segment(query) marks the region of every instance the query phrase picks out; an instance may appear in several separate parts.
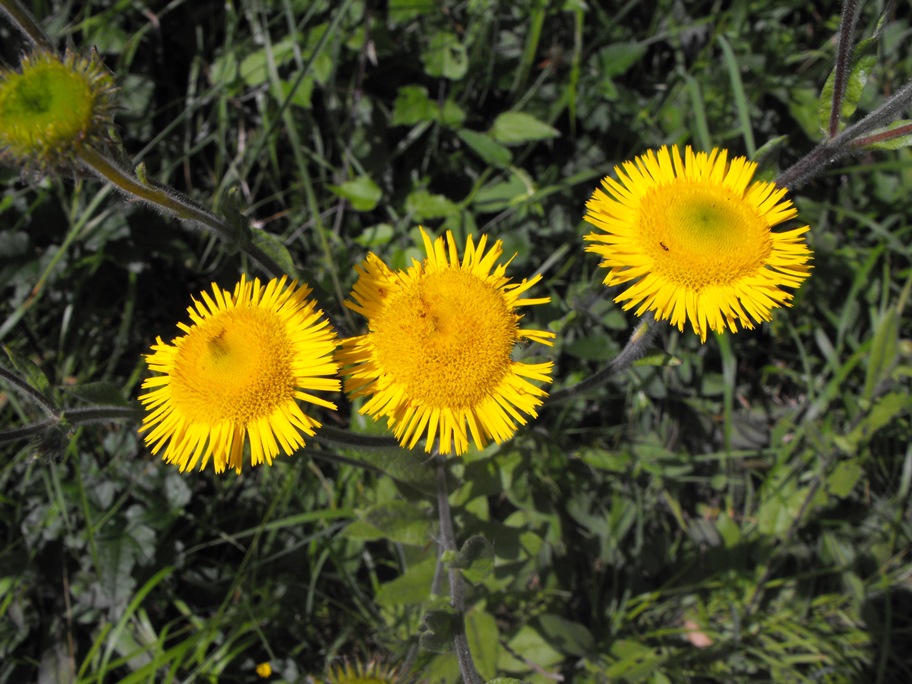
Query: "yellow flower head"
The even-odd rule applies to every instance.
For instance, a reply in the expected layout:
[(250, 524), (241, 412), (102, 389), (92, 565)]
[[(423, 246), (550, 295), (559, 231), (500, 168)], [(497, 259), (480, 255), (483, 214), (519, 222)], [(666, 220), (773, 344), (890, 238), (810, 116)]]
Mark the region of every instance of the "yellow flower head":
[(269, 678), (272, 674), (272, 668), (270, 662), (264, 662), (256, 665), (256, 672), (260, 678)]
[(606, 176), (587, 204), (585, 220), (600, 230), (584, 236), (592, 244), (586, 248), (602, 257), (601, 267), (609, 269), (603, 283), (610, 286), (635, 281), (614, 300), (622, 303), (625, 311), (637, 306), (636, 316), (649, 310), (682, 330), (687, 321), (704, 342), (709, 329), (720, 332), (754, 327), (755, 323), (771, 320), (771, 309), (789, 305), (793, 295), (780, 287), (796, 288), (809, 276), (811, 253), (803, 237), (809, 226), (774, 233), (771, 228), (796, 216), (797, 212), (783, 189), (770, 182), (751, 182), (757, 165), (740, 156), (727, 162), (727, 151), (714, 149), (711, 153), (695, 153), (687, 146), (684, 160), (676, 146), (653, 151), (615, 168), (618, 181)]
[(431, 452), (434, 438), (439, 436), (439, 453), (465, 453), (471, 436), (479, 450), (491, 439), (498, 443), (510, 439), (527, 415), (534, 417), (546, 392), (527, 381), (550, 382), (551, 362), (530, 364), (515, 361), (510, 357), (516, 343), (525, 339), (551, 346), (554, 333), (519, 328), (518, 307), (547, 303), (551, 298), (525, 299), (519, 297), (540, 280), (540, 275), (512, 284), (504, 274), (508, 264), (494, 265), (502, 253), (502, 241), (497, 241), (486, 253), (487, 237), (483, 235), (476, 246), (470, 235), (461, 261), (452, 232), (433, 242), (421, 228), (427, 259), (394, 273), (372, 252), (356, 270), (359, 276), (347, 306), (368, 318), (369, 333), (343, 341), (337, 359), (344, 365), (345, 389), (353, 397), (370, 396), (360, 411), (376, 419), (386, 417), (401, 445), (412, 449), (423, 435), (427, 435), (426, 451)]
[(0, 70), (0, 161), (32, 170), (46, 171), (56, 167), (66, 169), (75, 166), (83, 146), (109, 142), (108, 128), (112, 125), (115, 86), (111, 76), (94, 53), (88, 59), (69, 52), (62, 58), (50, 53), (38, 52), (22, 59), (20, 72)]
[(347, 662), (343, 665), (331, 666), (324, 684), (403, 684), (413, 681), (412, 677), (400, 675), (395, 668), (383, 665), (373, 659), (366, 664), (359, 663), (352, 665)]
[(313, 301), (306, 299), (311, 289), (293, 282), (286, 288), (286, 278), (272, 279), (263, 287), (258, 279), (249, 281), (243, 276), (232, 293), (213, 284), (211, 297), (205, 290), (188, 310), (192, 324), (177, 324), (185, 334), (165, 345), (159, 336), (146, 360), (151, 370), (161, 374), (146, 378), (142, 388), (151, 390), (138, 398), (148, 412), (139, 431), (146, 432), (145, 441), (156, 454), (167, 443), (162, 459), (178, 466), (182, 472), (197, 467), (204, 469), (211, 457), (217, 474), (230, 467), (241, 473), (245, 440), (249, 438), (251, 464), (271, 463), (281, 449), (287, 456), (304, 445), (303, 433), (312, 436), (321, 423), (302, 411), (296, 399), (334, 410), (337, 406), (311, 393), (339, 391), (338, 366), (331, 358), (337, 343), (335, 335)]

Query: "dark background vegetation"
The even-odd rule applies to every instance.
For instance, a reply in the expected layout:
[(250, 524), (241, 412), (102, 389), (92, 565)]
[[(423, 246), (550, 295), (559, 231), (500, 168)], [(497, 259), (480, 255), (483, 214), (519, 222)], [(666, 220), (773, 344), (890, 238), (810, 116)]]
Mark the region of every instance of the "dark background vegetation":
[[(817, 98), (831, 67), (839, 7), (825, 2), (650, 2), (439, 0), (86, 2), (33, 1), (32, 9), (61, 46), (98, 50), (120, 85), (117, 128), (133, 164), (217, 212), (234, 201), (259, 229), (279, 237), (345, 335), (362, 324), (341, 305), (355, 276), (352, 267), (372, 249), (396, 267), (417, 256), (416, 225), (503, 238), (514, 278), (541, 271), (552, 303), (526, 312), (529, 323), (555, 330), (555, 386), (568, 386), (600, 369), (623, 346), (636, 319), (613, 305), (594, 256), (582, 252), (584, 202), (614, 165), (664, 143), (750, 155), (770, 140), (788, 137), (761, 161), (760, 177), (772, 178), (818, 142)], [(912, 370), (912, 331), (909, 324), (912, 165), (908, 151), (868, 153), (829, 169), (792, 195), (815, 253), (813, 275), (770, 326), (700, 342), (691, 332), (665, 331), (653, 361), (582, 397), (549, 407), (510, 443), (468, 455), (454, 470), (457, 536), (482, 532), (495, 543), (496, 572), (470, 592), (469, 629), (482, 675), (580, 682), (912, 682), (909, 375)], [(336, 451), (316, 443), (271, 467), (226, 474), (180, 474), (147, 453), (131, 424), (110, 424), (0, 451), (0, 681), (253, 681), (255, 663), (270, 660), (278, 678), (296, 682), (345, 657), (402, 661), (416, 642), (433, 569), (435, 525), (420, 473), (395, 479), (331, 460)], [(231, 288), (241, 271), (263, 275), (209, 235), (123, 199), (94, 179), (21, 179), (17, 169), (0, 169), (0, 341), (41, 367), (69, 406), (82, 405), (86, 383), (108, 382), (134, 400), (146, 371), (141, 356), (157, 336), (172, 338), (191, 298), (214, 281)], [(901, 0), (890, 15), (859, 111), (869, 110), (912, 75), (910, 4)], [(36, 408), (11, 391), (0, 395), (0, 423), (8, 428), (36, 420)], [(431, 681), (456, 681), (453, 656), (421, 652), (416, 668)], [(12, 67), (25, 47), (9, 24), (0, 23), (0, 56)], [(369, 429), (341, 397), (339, 414), (322, 416), (327, 423)], [(882, 3), (863, 2), (858, 33), (870, 36)], [(401, 454), (387, 468), (398, 469), (420, 471), (421, 455)], [(504, 112), (523, 112), (536, 120), (509, 121)]]

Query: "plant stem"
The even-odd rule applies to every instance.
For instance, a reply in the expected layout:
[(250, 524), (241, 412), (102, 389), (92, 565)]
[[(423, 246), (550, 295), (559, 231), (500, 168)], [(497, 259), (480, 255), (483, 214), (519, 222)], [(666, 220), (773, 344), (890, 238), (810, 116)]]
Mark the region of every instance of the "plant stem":
[(160, 188), (142, 182), (134, 175), (121, 168), (113, 161), (98, 151), (90, 147), (85, 147), (80, 152), (80, 160), (86, 168), (101, 179), (110, 183), (127, 195), (143, 201), (179, 219), (194, 221), (209, 229), (224, 241), (237, 247), (260, 264), (265, 271), (274, 277), (279, 277), (284, 274), (283, 269), (269, 256), (222, 219), (196, 205), (173, 190)]
[(15, 389), (26, 395), (42, 408), (46, 414), (55, 418), (59, 416), (57, 409), (49, 399), (19, 376), (0, 366), (0, 378), (4, 379), (14, 386)]
[(780, 174), (775, 182), (777, 186), (794, 190), (815, 177), (828, 166), (857, 150), (853, 143), (874, 130), (891, 122), (907, 107), (912, 99), (912, 79), (896, 91), (876, 109), (835, 137), (820, 144), (804, 157)]
[(560, 390), (551, 394), (546, 403), (548, 405), (575, 397), (593, 388), (605, 383), (613, 376), (629, 368), (637, 359), (641, 358), (663, 327), (651, 314), (647, 314), (634, 330), (627, 344), (615, 358), (606, 367), (574, 386)]
[(0, 431), (0, 443), (7, 443), (33, 437), (51, 429), (57, 428), (66, 423), (73, 425), (81, 425), (127, 419), (132, 420), (139, 420), (143, 414), (143, 410), (135, 407), (113, 406), (89, 406), (63, 410), (60, 414), (55, 413), (45, 420), (18, 428)]
[[(465, 684), (484, 684), (474, 665), (467, 639), (464, 620), (465, 602), (463, 578), (459, 569), (450, 567), (448, 572), (450, 589), (451, 604), (456, 613), (457, 627), (454, 637), (454, 647), (460, 670)], [(436, 471), (438, 512), (441, 538), (440, 551), (441, 555), (447, 551), (457, 552), (451, 509), (449, 504), (446, 471), (446, 459), (438, 455), (436, 459)]]
[(0, 13), (5, 14), (18, 29), (36, 46), (49, 52), (55, 52), (54, 46), (47, 35), (34, 18), (22, 5), (18, 0), (0, 0)]
[(835, 62), (833, 92), (832, 96), (830, 118), (828, 128), (828, 137), (833, 138), (837, 134), (841, 117), (842, 104), (849, 73), (849, 63), (852, 51), (852, 40), (855, 29), (857, 0), (844, 0), (839, 37)]
[(140, 420), (146, 412), (141, 408), (128, 406), (89, 406), (63, 410), (62, 416), (67, 422), (78, 425), (107, 422), (114, 420)]
[(59, 421), (55, 418), (50, 418), (41, 422), (32, 424), (17, 428), (0, 431), (0, 444), (10, 443), (30, 438), (40, 434), (59, 425)]

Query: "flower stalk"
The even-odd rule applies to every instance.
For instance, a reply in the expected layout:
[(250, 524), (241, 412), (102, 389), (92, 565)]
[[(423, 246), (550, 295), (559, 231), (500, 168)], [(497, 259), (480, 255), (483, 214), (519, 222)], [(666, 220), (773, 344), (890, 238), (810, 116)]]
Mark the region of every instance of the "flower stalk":
[(212, 231), (215, 235), (230, 245), (236, 244), (238, 248), (258, 263), (270, 275), (277, 278), (284, 275), (284, 270), (269, 256), (262, 250), (251, 242), (245, 234), (237, 230), (219, 217), (199, 207), (172, 189), (161, 188), (142, 181), (134, 175), (121, 168), (112, 160), (94, 148), (84, 148), (79, 155), (79, 159), (85, 168), (104, 181), (108, 182), (125, 194), (153, 206), (170, 215), (182, 220), (193, 221)]
[(606, 383), (614, 376), (630, 368), (635, 361), (643, 357), (657, 335), (668, 326), (656, 321), (652, 313), (647, 313), (634, 330), (626, 345), (616, 357), (604, 368), (575, 385), (552, 393), (546, 401), (546, 406), (579, 396), (597, 387)]
[[(450, 567), (448, 571), (451, 605), (456, 614), (457, 627), (453, 639), (455, 652), (464, 684), (483, 684), (483, 680), (476, 670), (465, 630), (465, 592), (462, 574), (458, 568)], [(456, 553), (457, 549), (451, 510), (449, 503), (446, 470), (446, 459), (438, 454), (435, 458), (436, 462), (437, 504), (440, 527), (440, 556), (447, 552)]]
[(28, 10), (17, 0), (0, 0), (0, 13), (4, 14), (21, 32), (26, 38), (39, 48), (48, 51), (53, 51), (53, 45), (49, 38)]

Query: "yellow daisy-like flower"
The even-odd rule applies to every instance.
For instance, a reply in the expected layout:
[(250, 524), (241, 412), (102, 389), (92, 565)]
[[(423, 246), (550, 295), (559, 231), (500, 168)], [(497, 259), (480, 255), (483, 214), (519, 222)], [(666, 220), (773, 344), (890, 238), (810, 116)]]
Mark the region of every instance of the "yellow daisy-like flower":
[(470, 235), (461, 261), (451, 232), (433, 242), (421, 228), (427, 258), (403, 271), (393, 272), (372, 252), (356, 270), (359, 276), (347, 306), (368, 318), (369, 333), (343, 340), (337, 359), (344, 365), (345, 389), (353, 397), (370, 396), (360, 411), (376, 419), (385, 417), (401, 445), (412, 449), (423, 435), (427, 435), (426, 451), (431, 452), (434, 438), (439, 436), (439, 453), (464, 453), (468, 449), (469, 435), (480, 450), (491, 439), (500, 444), (514, 435), (518, 424), (526, 424), (525, 415), (534, 417), (546, 392), (528, 381), (550, 382), (551, 362), (530, 364), (515, 361), (510, 357), (516, 343), (525, 339), (551, 346), (554, 333), (519, 328), (517, 307), (547, 303), (551, 298), (524, 299), (520, 296), (540, 280), (540, 275), (512, 284), (504, 274), (508, 264), (494, 265), (504, 251), (499, 240), (486, 253), (487, 237), (483, 235), (476, 246)]
[(142, 388), (151, 390), (138, 398), (148, 412), (140, 429), (153, 453), (158, 453), (167, 442), (163, 460), (179, 466), (182, 472), (199, 466), (201, 471), (212, 458), (217, 474), (230, 467), (241, 473), (245, 441), (249, 438), (251, 464), (271, 463), (281, 449), (287, 456), (305, 444), (302, 433), (312, 436), (321, 423), (304, 413), (296, 400), (335, 410), (336, 405), (311, 393), (315, 391), (339, 391), (338, 366), (332, 358), (338, 339), (314, 302), (306, 298), (311, 290), (292, 281), (286, 289), (286, 278), (272, 279), (264, 286), (244, 275), (231, 293), (212, 283), (212, 296), (202, 291), (202, 302), (194, 300), (194, 306), (187, 308), (192, 324), (177, 324), (185, 334), (166, 344), (159, 338), (145, 358), (151, 370), (161, 373), (145, 380)]
[(793, 295), (780, 287), (796, 288), (809, 276), (811, 253), (804, 238), (809, 226), (774, 233), (771, 228), (796, 216), (797, 212), (783, 189), (770, 182), (751, 182), (757, 165), (740, 156), (728, 162), (726, 149), (696, 154), (687, 146), (683, 161), (677, 146), (651, 151), (615, 169), (618, 181), (606, 176), (587, 204), (585, 220), (600, 230), (584, 237), (593, 244), (586, 249), (603, 257), (600, 265), (609, 270), (603, 281), (608, 286), (635, 281), (614, 300), (622, 303), (625, 311), (637, 306), (636, 316), (649, 310), (682, 330), (687, 321), (704, 342), (709, 329), (720, 332), (754, 327), (755, 323), (771, 320), (771, 309), (789, 305)]
[(260, 678), (269, 678), (272, 674), (272, 668), (270, 662), (264, 662), (256, 665), (256, 672)]
[(402, 684), (413, 681), (413, 677), (403, 676), (394, 668), (384, 665), (374, 660), (372, 660), (366, 664), (358, 663), (354, 666), (348, 663), (341, 665), (331, 666), (324, 684)]

